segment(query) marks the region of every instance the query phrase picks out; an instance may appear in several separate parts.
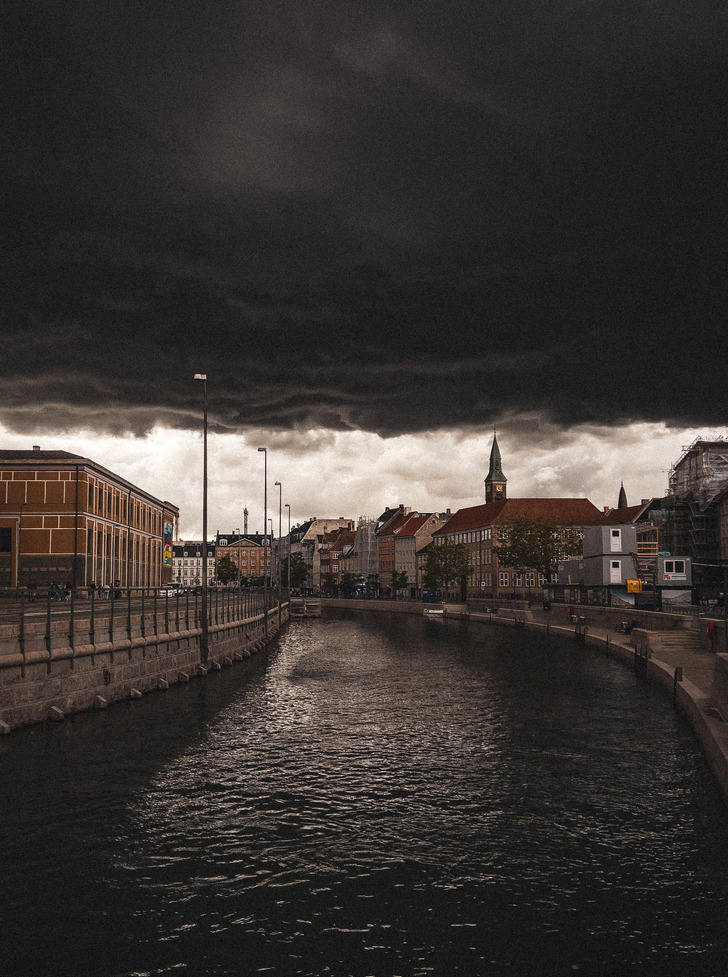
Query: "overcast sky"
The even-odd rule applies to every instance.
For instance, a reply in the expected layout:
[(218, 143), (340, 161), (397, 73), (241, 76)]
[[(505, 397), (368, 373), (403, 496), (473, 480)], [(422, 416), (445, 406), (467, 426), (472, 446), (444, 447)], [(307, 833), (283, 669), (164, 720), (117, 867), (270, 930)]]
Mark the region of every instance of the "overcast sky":
[(240, 524), (245, 503), (261, 524), (257, 444), (271, 448), (271, 481), (280, 477), (295, 516), (376, 514), (393, 501), (428, 509), (480, 502), (492, 429), (497, 424), (510, 494), (587, 494), (597, 505), (614, 504), (622, 478), (630, 501), (664, 492), (669, 466), (696, 434), (725, 433), (726, 202), (725, 4), (685, 0), (542, 0), (389, 0), (103, 1), (9, 0), (0, 78), (4, 130), (0, 148), (6, 204), (0, 356), (2, 447), (59, 446), (85, 453), (183, 507), (182, 529), (198, 529), (200, 394), (192, 373), (207, 372), (216, 485), (211, 490), (211, 526)]

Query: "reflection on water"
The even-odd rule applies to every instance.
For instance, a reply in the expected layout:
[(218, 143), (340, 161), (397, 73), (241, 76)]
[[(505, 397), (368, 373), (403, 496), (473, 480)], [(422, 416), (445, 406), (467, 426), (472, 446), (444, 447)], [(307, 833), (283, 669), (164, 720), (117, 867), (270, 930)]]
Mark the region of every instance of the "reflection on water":
[(669, 704), (622, 667), (583, 648), (527, 633), (379, 615), (340, 614), (317, 621), (294, 622), (265, 658), (144, 701), (15, 734), (0, 744), (3, 784), (3, 940), (9, 975), (293, 974), (364, 977), (560, 973), (723, 974), (728, 951), (728, 928), (718, 912), (727, 890), (728, 836), (725, 812), (693, 741)]

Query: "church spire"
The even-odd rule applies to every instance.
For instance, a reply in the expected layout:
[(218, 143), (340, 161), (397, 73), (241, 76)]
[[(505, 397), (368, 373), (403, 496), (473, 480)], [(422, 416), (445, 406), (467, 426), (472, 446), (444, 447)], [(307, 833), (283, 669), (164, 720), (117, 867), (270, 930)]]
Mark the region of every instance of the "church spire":
[(501, 456), (497, 440), (496, 431), (494, 427), (493, 443), (491, 449), (489, 471), (485, 481), (485, 498), (486, 502), (502, 501), (506, 499), (506, 484), (507, 480), (502, 470)]
[(620, 509), (625, 508), (628, 506), (626, 494), (623, 483), (622, 481), (621, 484), (618, 500), (617, 508)]

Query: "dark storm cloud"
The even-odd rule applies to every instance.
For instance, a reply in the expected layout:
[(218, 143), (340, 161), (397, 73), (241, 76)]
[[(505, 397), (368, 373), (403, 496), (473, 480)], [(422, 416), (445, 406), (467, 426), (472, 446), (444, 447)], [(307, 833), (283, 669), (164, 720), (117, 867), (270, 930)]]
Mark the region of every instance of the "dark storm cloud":
[(660, 419), (686, 424), (723, 423), (727, 408), (721, 353), (725, 318), (726, 134), (723, 100), (725, 13), (717, 3), (430, 2), (350, 3), (77, 3), (15, 4), (1, 81), (5, 126), (0, 152), (9, 202), (4, 234), (5, 266), (0, 368), (4, 384), (2, 421), (20, 431), (51, 424), (140, 432), (156, 422), (179, 427), (198, 423), (199, 395), (190, 378), (207, 371), (212, 415), (218, 431), (248, 426), (362, 428), (386, 433), (489, 423), (504, 415), (542, 415), (561, 425)]

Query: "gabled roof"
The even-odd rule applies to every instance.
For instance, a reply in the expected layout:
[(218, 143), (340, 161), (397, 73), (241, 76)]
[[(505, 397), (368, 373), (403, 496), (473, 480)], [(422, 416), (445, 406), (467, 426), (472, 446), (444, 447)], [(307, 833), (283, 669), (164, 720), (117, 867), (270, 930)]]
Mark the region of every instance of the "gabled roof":
[[(242, 547), (255, 546), (259, 547), (263, 545), (263, 539), (262, 535), (244, 535), (229, 538), (225, 546), (230, 547)], [(217, 545), (222, 547), (223, 543), (218, 543)]]
[(414, 536), (428, 521), (431, 517), (432, 513), (426, 514), (410, 514), (401, 526), (394, 531), (394, 535), (401, 537)]
[(396, 531), (402, 527), (409, 520), (413, 513), (406, 513), (402, 512), (398, 515), (396, 514), (386, 524), (377, 531), (377, 536), (380, 537), (394, 535)]
[(330, 540), (329, 552), (336, 552), (342, 551), (347, 546), (353, 546), (355, 539), (355, 532), (344, 528), (340, 528), (329, 535), (325, 538)]
[(310, 519), (299, 526), (291, 529), (291, 542), (301, 542), (315, 521), (314, 519)]
[(613, 525), (631, 523), (637, 522), (642, 515), (647, 513), (656, 500), (651, 499), (637, 505), (613, 509), (609, 510), (605, 515), (605, 520), (608, 525)]
[(479, 505), (458, 510), (445, 525), (432, 535), (441, 536), (509, 522), (519, 517), (551, 519), (559, 525), (605, 525), (605, 515), (586, 498), (573, 498), (557, 499), (545, 498), (543, 499), (511, 499)]

